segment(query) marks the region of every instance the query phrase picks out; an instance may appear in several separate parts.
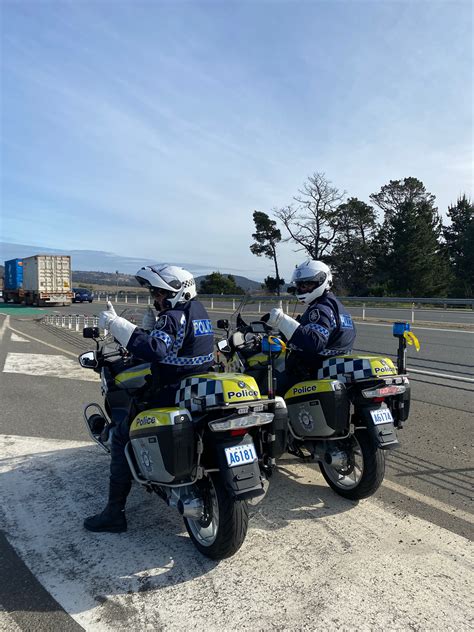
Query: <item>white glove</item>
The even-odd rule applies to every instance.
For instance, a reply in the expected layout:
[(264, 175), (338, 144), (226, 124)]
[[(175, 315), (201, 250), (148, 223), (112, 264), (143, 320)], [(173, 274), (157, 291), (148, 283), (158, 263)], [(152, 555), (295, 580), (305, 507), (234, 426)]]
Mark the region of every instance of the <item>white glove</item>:
[(118, 316), (117, 315), (111, 303), (107, 301), (107, 309), (99, 314), (99, 327), (103, 329), (107, 329), (122, 346), (126, 347), (132, 335), (136, 328), (134, 324), (123, 318)]
[(102, 329), (109, 330), (110, 323), (114, 321), (117, 317), (115, 310), (111, 302), (109, 300), (106, 304), (108, 310), (102, 311), (99, 315), (98, 327)]
[(141, 328), (151, 331), (155, 326), (156, 322), (156, 316), (154, 311), (149, 307), (148, 307), (147, 311), (143, 317)]
[(289, 316), (285, 314), (281, 308), (273, 308), (270, 313), (268, 321), (268, 325), (275, 329), (278, 329), (286, 338), (288, 342), (296, 330), (300, 326), (299, 322)]

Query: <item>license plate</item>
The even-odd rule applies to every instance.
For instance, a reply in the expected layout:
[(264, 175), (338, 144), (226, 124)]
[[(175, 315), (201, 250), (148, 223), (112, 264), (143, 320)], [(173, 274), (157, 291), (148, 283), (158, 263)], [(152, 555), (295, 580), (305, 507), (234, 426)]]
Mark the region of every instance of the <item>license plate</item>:
[(394, 421), (390, 410), (388, 409), (380, 409), (376, 410), (370, 410), (370, 413), (373, 420), (374, 424), (379, 424), (393, 422)]
[(229, 467), (234, 467), (238, 466), (243, 465), (257, 461), (257, 457), (253, 443), (248, 444), (240, 445), (225, 448), (225, 453), (227, 461)]

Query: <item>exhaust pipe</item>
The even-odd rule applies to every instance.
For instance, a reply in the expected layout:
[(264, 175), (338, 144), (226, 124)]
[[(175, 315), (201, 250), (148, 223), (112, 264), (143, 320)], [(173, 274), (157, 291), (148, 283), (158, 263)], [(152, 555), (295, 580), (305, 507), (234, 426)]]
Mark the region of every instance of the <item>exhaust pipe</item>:
[(332, 452), (327, 451), (324, 456), (325, 463), (337, 469), (340, 469), (348, 466), (348, 456), (346, 452), (337, 450)]
[(198, 520), (203, 517), (204, 509), (204, 505), (202, 499), (192, 496), (185, 496), (179, 499), (176, 506), (179, 512), (184, 518), (188, 518)]

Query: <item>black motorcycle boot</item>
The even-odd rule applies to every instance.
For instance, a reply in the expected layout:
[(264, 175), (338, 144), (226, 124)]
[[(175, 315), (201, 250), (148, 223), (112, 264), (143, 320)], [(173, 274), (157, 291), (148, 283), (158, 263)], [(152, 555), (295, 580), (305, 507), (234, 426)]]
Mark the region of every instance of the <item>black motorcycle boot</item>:
[(88, 530), (94, 532), (102, 532), (119, 533), (127, 531), (127, 523), (125, 513), (125, 506), (127, 497), (131, 487), (131, 483), (119, 484), (111, 482), (109, 488), (109, 500), (104, 510), (100, 513), (84, 519), (84, 527)]

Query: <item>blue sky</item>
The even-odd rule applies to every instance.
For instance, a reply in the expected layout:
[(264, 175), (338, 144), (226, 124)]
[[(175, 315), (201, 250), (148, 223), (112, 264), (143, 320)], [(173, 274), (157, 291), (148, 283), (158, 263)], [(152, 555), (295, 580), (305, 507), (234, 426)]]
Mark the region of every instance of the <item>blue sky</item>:
[[(271, 261), (250, 254), (253, 209), (266, 211), (288, 204), (309, 174), (320, 170), (341, 190), (365, 200), (391, 179), (417, 176), (436, 197), (441, 212), (463, 192), (472, 195), (472, 71), (472, 5), (470, 1), (297, 1), (27, 2), (2, 2), (2, 83), (1, 240), (47, 248), (106, 251), (129, 257), (189, 264), (197, 273), (212, 268), (260, 279), (273, 271)], [(282, 274), (289, 278), (293, 265), (304, 257), (285, 244), (280, 249)]]

